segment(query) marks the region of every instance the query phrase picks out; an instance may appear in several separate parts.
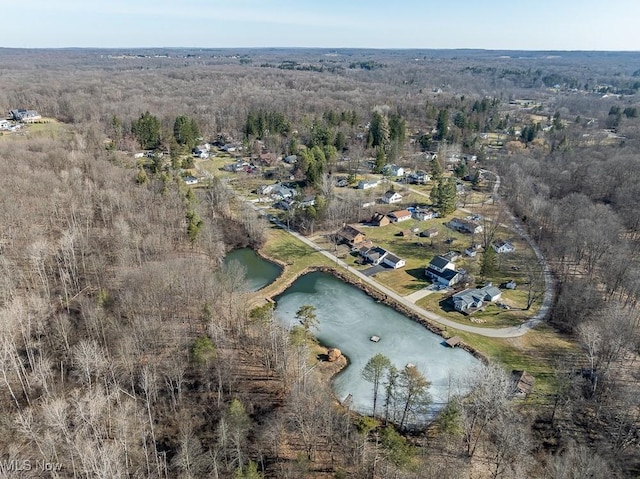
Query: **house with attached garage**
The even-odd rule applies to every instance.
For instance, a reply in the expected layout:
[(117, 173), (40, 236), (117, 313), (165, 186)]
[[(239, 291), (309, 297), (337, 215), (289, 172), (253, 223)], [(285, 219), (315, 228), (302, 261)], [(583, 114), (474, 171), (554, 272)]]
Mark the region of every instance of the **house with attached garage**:
[(403, 197), (398, 193), (392, 190), (389, 190), (382, 196), (381, 201), (384, 203), (389, 204), (400, 203)]
[(461, 277), (460, 273), (456, 269), (455, 264), (448, 259), (442, 256), (435, 256), (431, 261), (425, 271), (425, 276), (434, 282), (448, 287), (453, 285), (460, 281)]
[(365, 260), (372, 264), (376, 266), (382, 263), (384, 259), (389, 253), (385, 249), (375, 246), (377, 247), (365, 247), (360, 250), (359, 253)]
[(403, 259), (391, 253), (389, 253), (384, 257), (383, 262), (384, 264), (394, 269), (398, 269), (404, 267), (406, 263), (407, 262)]
[(452, 298), (453, 303), (456, 310), (463, 313), (470, 314), (480, 309), (487, 303), (497, 301), (501, 296), (501, 290), (489, 284), (479, 289), (466, 289), (453, 295)]
[(12, 119), (16, 121), (27, 123), (36, 121), (42, 118), (40, 114), (36, 110), (18, 109), (14, 109), (9, 112)]

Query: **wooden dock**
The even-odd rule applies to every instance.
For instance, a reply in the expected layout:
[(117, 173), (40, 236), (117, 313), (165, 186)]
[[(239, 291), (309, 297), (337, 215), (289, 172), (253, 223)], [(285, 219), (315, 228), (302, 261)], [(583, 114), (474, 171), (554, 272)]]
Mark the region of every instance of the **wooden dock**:
[(452, 348), (454, 348), (462, 342), (461, 338), (457, 336), (455, 336), (446, 340), (445, 343), (448, 346)]

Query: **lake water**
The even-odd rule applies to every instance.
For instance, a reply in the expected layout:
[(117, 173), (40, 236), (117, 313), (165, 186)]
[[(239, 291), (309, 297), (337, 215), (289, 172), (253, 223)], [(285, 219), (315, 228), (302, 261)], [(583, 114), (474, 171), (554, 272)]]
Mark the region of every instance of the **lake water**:
[(255, 251), (249, 248), (241, 248), (228, 253), (223, 260), (227, 264), (232, 261), (238, 261), (246, 270), (246, 287), (248, 291), (256, 291), (266, 286), (271, 283), (280, 275), (282, 268), (276, 264), (266, 260), (255, 253)]
[[(359, 289), (325, 273), (314, 272), (300, 278), (277, 299), (276, 317), (285, 325), (291, 326), (297, 323), (295, 315), (300, 306), (307, 304), (315, 306), (319, 325), (315, 335), (324, 346), (338, 347), (349, 360), (349, 365), (333, 380), (333, 388), (338, 399), (343, 400), (351, 393), (352, 397), (351, 408), (361, 413), (370, 414), (372, 410), (373, 398), (372, 384), (361, 377), (361, 371), (372, 356), (378, 353), (385, 354), (400, 371), (409, 363), (413, 363), (431, 384), (429, 391), (433, 401), (430, 413), (434, 414), (446, 404), (450, 392), (456, 391), (456, 379), (478, 366), (481, 362), (463, 349), (444, 347), (442, 338), (388, 306), (378, 303)], [(378, 412), (382, 410), (384, 391), (380, 388)], [(381, 338), (377, 344), (369, 340), (374, 335)]]

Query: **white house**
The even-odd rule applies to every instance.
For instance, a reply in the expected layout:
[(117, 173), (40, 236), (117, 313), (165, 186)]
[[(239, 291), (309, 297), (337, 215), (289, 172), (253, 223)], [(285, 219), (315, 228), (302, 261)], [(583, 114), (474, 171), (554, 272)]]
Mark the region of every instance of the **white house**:
[(495, 252), (500, 254), (505, 253), (510, 253), (515, 251), (515, 247), (508, 241), (499, 240), (491, 244), (492, 248), (496, 251)]
[(392, 204), (397, 203), (401, 201), (403, 197), (398, 193), (392, 190), (388, 190), (383, 196), (381, 200), (385, 203), (388, 204)]
[(389, 253), (381, 247), (376, 247), (366, 248), (366, 247), (361, 249), (359, 253), (364, 258), (369, 262), (376, 266), (382, 263), (382, 262)]
[(398, 269), (404, 267), (406, 264), (405, 260), (400, 258), (392, 253), (388, 253), (383, 259), (383, 263), (389, 266), (394, 269)]
[(385, 173), (391, 176), (404, 176), (406, 171), (403, 167), (393, 164), (391, 165), (386, 165), (384, 169)]
[(315, 206), (315, 196), (313, 195), (303, 197), (299, 202), (299, 205), (304, 208), (306, 207)]
[(364, 190), (377, 187), (380, 183), (380, 181), (378, 180), (360, 180), (357, 186), (357, 189), (364, 189)]
[(437, 213), (432, 210), (428, 209), (421, 209), (417, 208), (413, 211), (412, 216), (413, 218), (420, 221), (424, 221), (432, 219), (436, 217), (437, 217)]
[(190, 176), (186, 176), (184, 179), (186, 185), (194, 185), (198, 183), (198, 179), (196, 177)]
[(435, 256), (431, 261), (425, 272), (425, 276), (435, 282), (447, 286), (451, 286), (457, 283), (460, 279), (461, 275), (456, 270), (455, 264), (442, 256)]

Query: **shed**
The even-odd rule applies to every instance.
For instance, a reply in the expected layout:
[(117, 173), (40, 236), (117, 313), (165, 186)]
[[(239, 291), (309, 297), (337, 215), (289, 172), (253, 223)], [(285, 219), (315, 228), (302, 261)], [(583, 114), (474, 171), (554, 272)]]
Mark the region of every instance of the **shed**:
[(520, 398), (525, 398), (532, 390), (534, 386), (535, 382), (535, 378), (529, 373), (523, 370), (513, 370), (511, 375), (513, 384), (513, 397)]

